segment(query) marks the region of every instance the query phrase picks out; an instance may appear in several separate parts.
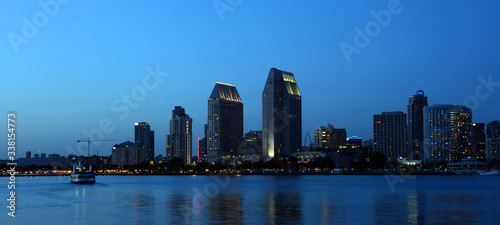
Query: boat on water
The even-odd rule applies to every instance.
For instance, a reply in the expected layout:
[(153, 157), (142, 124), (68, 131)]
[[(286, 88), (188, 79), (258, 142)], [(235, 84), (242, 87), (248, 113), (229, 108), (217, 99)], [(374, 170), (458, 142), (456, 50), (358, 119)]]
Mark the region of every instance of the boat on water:
[(500, 175), (500, 171), (498, 170), (490, 170), (492, 171), (488, 171), (479, 173), (481, 175)]
[(95, 173), (96, 172), (92, 171), (92, 165), (90, 165), (88, 171), (79, 161), (78, 165), (73, 165), (73, 170), (71, 174), (71, 180), (70, 178), (71, 183), (95, 183), (96, 181), (95, 177)]

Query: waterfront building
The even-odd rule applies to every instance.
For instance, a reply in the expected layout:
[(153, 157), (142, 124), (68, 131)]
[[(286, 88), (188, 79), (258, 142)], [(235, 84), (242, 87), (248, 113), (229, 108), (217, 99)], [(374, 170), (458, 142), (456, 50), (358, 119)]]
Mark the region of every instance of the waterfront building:
[(126, 165), (135, 165), (140, 163), (141, 162), (141, 158), (143, 154), (143, 146), (141, 145), (137, 145), (131, 141), (127, 141), (120, 144), (114, 145), (112, 149), (112, 154), (111, 158), (112, 164), (117, 165), (120, 167), (122, 167)]
[(413, 96), (409, 97), (407, 109), (408, 119), (408, 147), (409, 155), (410, 159), (416, 159), (418, 160), (422, 158), (423, 154), (424, 133), (423, 108), (428, 106), (428, 97), (424, 95), (424, 90), (418, 90)]
[(204, 136), (201, 140), (199, 137), (198, 146), (198, 161), (207, 161), (207, 140), (208, 124), (204, 124)]
[(472, 111), (469, 107), (458, 105), (435, 105), (424, 107), (424, 137), (425, 141), (424, 146), (424, 152), (426, 163), (443, 161), (450, 162), (455, 162), (463, 158), (472, 157), (471, 151), (472, 149)]
[(374, 142), (373, 151), (381, 152), (385, 154), (387, 160), (395, 161), (401, 159), (408, 159), (408, 154), (406, 146), (406, 133), (407, 129), (406, 122), (406, 113), (400, 112), (384, 112), (381, 114), (377, 114), (373, 115), (373, 120)]
[(218, 160), (222, 160), (239, 155), (243, 152), (244, 147), (243, 138), (243, 103), (235, 86), (228, 84), (217, 82), (216, 83), (208, 101), (208, 115), (207, 148), (208, 152), (207, 157), (209, 162), (213, 163)]
[(500, 159), (500, 122), (498, 121), (495, 121), (488, 123), (486, 127), (486, 143), (485, 150), (486, 160), (491, 161), (495, 161), (499, 159)]
[(485, 151), (486, 149), (486, 143), (485, 124), (483, 123), (473, 123), (472, 126), (473, 130), (472, 131), (472, 142), (473, 140), (472, 147), (473, 151), (472, 154), (473, 158), (482, 159), (486, 159), (486, 155)]
[(155, 148), (154, 135), (154, 131), (150, 130), (150, 125), (146, 122), (135, 122), (135, 142), (134, 142), (136, 146), (140, 146), (143, 150), (139, 158), (139, 162), (140, 161), (154, 162)]
[(263, 154), (264, 158), (268, 159), (276, 157), (287, 157), (295, 152), (299, 152), (302, 147), (302, 126), (301, 95), (295, 78), (293, 73), (271, 68), (262, 94), (263, 126)]
[(262, 131), (250, 131), (246, 133), (245, 134), (245, 150), (244, 154), (247, 155), (253, 155), (262, 156)]
[(188, 114), (185, 113), (185, 109), (180, 106), (175, 106), (175, 108), (172, 112), (172, 116), (170, 122), (170, 133), (167, 137), (166, 142), (166, 154), (167, 162), (175, 158), (181, 158), (186, 165), (191, 164), (192, 156), (192, 118), (190, 118)]

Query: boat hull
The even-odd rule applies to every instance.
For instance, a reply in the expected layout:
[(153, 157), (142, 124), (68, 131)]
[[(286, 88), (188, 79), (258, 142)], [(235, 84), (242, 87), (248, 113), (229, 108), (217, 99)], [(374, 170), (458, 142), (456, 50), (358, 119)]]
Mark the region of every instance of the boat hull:
[(71, 177), (71, 183), (85, 184), (89, 184), (94, 183), (96, 182), (95, 175), (96, 174), (72, 174)]

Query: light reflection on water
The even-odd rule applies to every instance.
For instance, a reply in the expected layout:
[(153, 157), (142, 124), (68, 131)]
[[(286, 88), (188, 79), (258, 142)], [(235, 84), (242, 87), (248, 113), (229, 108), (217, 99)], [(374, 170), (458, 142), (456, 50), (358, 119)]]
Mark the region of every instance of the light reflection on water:
[[(70, 184), (68, 180), (57, 177), (17, 177), (16, 194), (16, 217), (13, 221), (5, 215), (0, 217), (0, 224), (46, 224), (50, 223), (63, 224), (119, 223), (124, 224), (337, 224), (427, 224), (431, 223), (462, 224), (499, 224), (498, 209), (500, 183), (498, 177), (464, 176), (417, 176), (398, 185), (393, 193), (383, 176), (246, 176), (227, 178), (218, 181), (209, 176), (97, 176), (98, 183), (91, 185), (80, 185)], [(1, 186), (0, 193), (8, 194), (8, 188)], [(0, 181), (6, 183), (7, 179), (2, 177)]]

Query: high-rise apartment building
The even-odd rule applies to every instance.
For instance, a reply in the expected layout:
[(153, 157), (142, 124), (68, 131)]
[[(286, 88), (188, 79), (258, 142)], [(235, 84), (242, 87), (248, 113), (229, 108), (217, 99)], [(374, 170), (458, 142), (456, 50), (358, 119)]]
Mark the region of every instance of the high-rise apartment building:
[(486, 142), (485, 151), (486, 159), (490, 161), (494, 161), (500, 159), (500, 122), (498, 121), (494, 121), (487, 124), (486, 133), (487, 137), (486, 138)]
[(216, 82), (216, 83), (208, 101), (208, 116), (207, 147), (208, 153), (207, 155), (208, 161), (212, 163), (225, 158), (238, 155), (242, 153), (244, 148), (243, 137), (243, 103), (235, 86), (233, 85)]
[(262, 131), (250, 131), (246, 133), (245, 134), (245, 155), (253, 155), (262, 156)]
[(301, 95), (295, 78), (293, 73), (271, 68), (262, 94), (263, 120), (263, 156), (267, 159), (275, 157), (287, 157), (294, 153), (299, 151), (302, 147), (302, 132)]
[(428, 97), (424, 95), (424, 90), (418, 90), (414, 95), (409, 98), (408, 103), (407, 111), (408, 119), (408, 145), (409, 155), (410, 159), (421, 159), (423, 155), (424, 132), (423, 127), (424, 127), (423, 114), (423, 108), (428, 105)]
[(150, 129), (150, 125), (146, 122), (135, 122), (135, 145), (140, 146), (142, 146), (143, 151), (142, 152), (142, 153), (139, 157), (139, 161), (145, 161), (149, 162), (154, 161), (155, 147), (154, 137), (154, 133), (155, 132)]
[(485, 124), (483, 123), (473, 123), (472, 126), (472, 149), (473, 151), (471, 156), (474, 158), (481, 159), (485, 159), (486, 157), (486, 152), (485, 154), (486, 147), (486, 143)]
[(424, 153), (426, 162), (440, 162), (438, 161), (454, 162), (467, 157), (474, 157), (471, 153), (472, 147), (472, 112), (469, 107), (458, 105), (435, 105), (424, 107)]
[(207, 140), (208, 124), (204, 124), (204, 135), (202, 139), (199, 138), (198, 145), (198, 160), (201, 161), (207, 161)]
[(192, 119), (185, 113), (185, 109), (180, 106), (175, 106), (175, 108), (172, 112), (172, 116), (170, 122), (170, 133), (167, 137), (166, 145), (167, 151), (166, 149), (167, 160), (171, 160), (174, 158), (181, 158), (186, 165), (191, 163), (192, 155)]
[(402, 112), (384, 112), (381, 114), (377, 114), (373, 115), (373, 128), (374, 142), (373, 151), (381, 152), (385, 154), (387, 160), (395, 161), (401, 159), (408, 159), (406, 132), (407, 132), (406, 119), (406, 114)]

